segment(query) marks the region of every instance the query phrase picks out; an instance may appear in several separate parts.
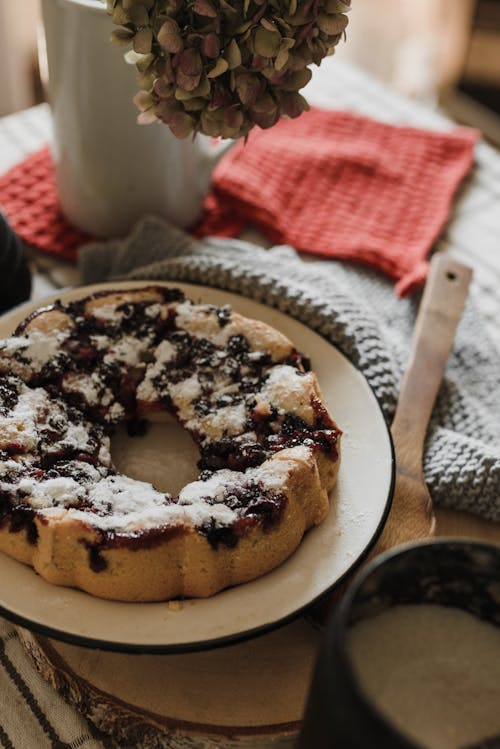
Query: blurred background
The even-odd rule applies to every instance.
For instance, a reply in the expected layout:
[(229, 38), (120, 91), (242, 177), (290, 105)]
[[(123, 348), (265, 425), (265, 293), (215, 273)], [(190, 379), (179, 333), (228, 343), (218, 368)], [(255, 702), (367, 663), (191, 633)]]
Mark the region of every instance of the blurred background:
[[(444, 110), (456, 121), (478, 127), (490, 142), (500, 148), (500, 0), (358, 0), (353, 0), (346, 42), (338, 46), (336, 55), (361, 67), (403, 94)], [(46, 76), (43, 55), (38, 54), (40, 35), (40, 13), (39, 0), (0, 0), (0, 61), (2, 69), (0, 80), (0, 117), (45, 101), (44, 84)]]

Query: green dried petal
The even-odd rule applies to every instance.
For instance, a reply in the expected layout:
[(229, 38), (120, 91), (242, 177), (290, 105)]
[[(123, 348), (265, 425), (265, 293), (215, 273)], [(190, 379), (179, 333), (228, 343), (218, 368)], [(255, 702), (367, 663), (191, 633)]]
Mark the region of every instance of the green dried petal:
[(133, 98), (133, 102), (140, 111), (145, 111), (149, 109), (155, 105), (155, 101), (151, 92), (149, 91), (141, 90), (137, 92)]
[(111, 36), (111, 41), (116, 44), (122, 46), (128, 45), (134, 37), (134, 32), (129, 29), (121, 27), (112, 31)]
[(234, 35), (239, 37), (244, 34), (252, 27), (253, 23), (251, 20), (249, 20), (237, 26), (234, 30)]
[(130, 23), (130, 17), (127, 11), (124, 10), (121, 6), (117, 6), (112, 10), (111, 15), (112, 20), (114, 24), (119, 25), (125, 25)]
[(341, 12), (341, 13), (349, 11), (351, 3), (350, 0), (325, 0), (324, 4), (326, 12), (330, 14)]
[(279, 49), (280, 36), (278, 32), (270, 31), (261, 27), (256, 30), (254, 37), (254, 49), (256, 54), (266, 58), (274, 57), (278, 53)]
[(149, 24), (149, 14), (146, 8), (141, 4), (134, 4), (128, 12), (129, 17), (131, 23), (137, 27), (145, 26)]
[(215, 18), (218, 16), (217, 12), (210, 0), (195, 0), (193, 7), (193, 11), (198, 15), (206, 17)]
[(237, 13), (237, 9), (226, 0), (219, 0), (219, 3), (222, 9), (228, 13), (228, 14), (233, 15)]
[(312, 71), (308, 68), (306, 68), (301, 70), (292, 72), (287, 76), (287, 80), (281, 85), (282, 91), (297, 91), (302, 88), (306, 86), (309, 82), (312, 76)]
[(155, 112), (153, 108), (152, 108), (139, 113), (136, 120), (139, 125), (148, 125), (154, 123), (158, 119)]
[(221, 108), (225, 109), (228, 107), (233, 105), (234, 101), (230, 91), (228, 91), (226, 86), (219, 81), (214, 81), (210, 103), (210, 108)]
[(211, 89), (210, 82), (206, 76), (203, 75), (197, 88), (191, 91), (186, 91), (185, 89), (178, 87), (175, 90), (175, 97), (178, 101), (182, 101), (198, 97), (201, 97), (205, 98), (209, 96)]
[(295, 39), (288, 37), (282, 37), (280, 41), (280, 51), (283, 50), (288, 50), (292, 49), (295, 45)]
[(183, 90), (185, 93), (189, 94), (189, 97), (193, 96), (192, 92), (198, 88), (200, 81), (200, 74), (189, 76), (191, 75), (186, 75), (180, 68), (177, 72), (176, 81), (178, 88)]
[(289, 52), (285, 49), (281, 49), (277, 56), (274, 64), (277, 71), (281, 71), (287, 64), (289, 57)]
[(143, 28), (134, 36), (133, 43), (133, 48), (135, 52), (142, 54), (147, 54), (151, 52), (153, 37), (152, 28)]
[(235, 39), (232, 39), (226, 51), (225, 55), (225, 59), (227, 60), (229, 68), (232, 70), (238, 67), (242, 64), (242, 58), (240, 49)]
[(305, 12), (305, 8), (301, 6), (298, 6), (296, 12), (292, 14), (284, 16), (286, 22), (292, 27), (303, 26), (312, 21), (313, 19), (311, 14)]
[(169, 97), (173, 95), (173, 87), (163, 78), (157, 78), (153, 84), (153, 91), (156, 96), (160, 98), (165, 98)]
[(183, 48), (183, 42), (179, 27), (175, 20), (171, 19), (167, 19), (161, 26), (157, 34), (157, 39), (161, 47), (167, 52), (174, 54), (180, 52)]
[(320, 30), (329, 35), (336, 35), (342, 33), (348, 25), (348, 17), (343, 14), (330, 15), (325, 13), (320, 13), (318, 16), (317, 23)]
[(151, 64), (144, 73), (137, 75), (137, 82), (139, 90), (153, 91), (153, 82), (157, 76), (153, 71)]
[(237, 105), (233, 105), (225, 109), (224, 116), (224, 124), (233, 131), (238, 131), (242, 124), (244, 119), (243, 115), (241, 111)]
[(182, 139), (188, 137), (195, 130), (196, 120), (191, 116), (183, 112), (176, 112), (169, 120), (168, 124), (172, 132), (177, 138)]
[(150, 53), (151, 54), (144, 54), (138, 53), (133, 50), (129, 50), (124, 56), (125, 60), (130, 64), (134, 64), (137, 68), (140, 73), (145, 73), (154, 60), (154, 55)]
[(179, 56), (179, 66), (181, 71), (188, 76), (199, 76), (203, 69), (203, 63), (199, 52), (193, 48), (183, 50)]
[(142, 6), (148, 10), (149, 10), (153, 7), (155, 0), (121, 0), (121, 3), (126, 10)]
[(202, 50), (206, 57), (213, 59), (219, 57), (220, 51), (220, 45), (218, 36), (213, 32), (209, 32), (203, 39), (202, 46)]
[(274, 89), (276, 87), (280, 88), (287, 79), (288, 75), (288, 71), (277, 71), (274, 66), (275, 65), (270, 65), (269, 67), (261, 71), (262, 75), (270, 85), (270, 87)]
[(283, 110), (286, 115), (291, 118), (296, 118), (305, 111), (309, 111), (309, 105), (303, 96), (298, 93), (294, 92), (285, 95), (283, 102)]
[(241, 102), (246, 106), (250, 106), (254, 104), (262, 91), (263, 83), (258, 77), (250, 74), (241, 74), (236, 76), (236, 91)]
[(155, 107), (155, 111), (156, 117), (167, 124), (175, 113), (181, 111), (181, 107), (177, 101), (173, 98), (163, 100), (157, 103)]
[(178, 12), (181, 8), (185, 0), (167, 0), (166, 5), (164, 9), (168, 14), (174, 14)]
[(207, 77), (210, 79), (216, 78), (226, 72), (229, 68), (229, 63), (224, 58), (220, 57), (217, 61), (214, 67), (207, 73)]
[(221, 135), (224, 127), (224, 114), (221, 109), (213, 110), (206, 108), (201, 113), (200, 117), (201, 129), (205, 134), (213, 137), (217, 137)]
[(254, 122), (262, 128), (266, 129), (273, 126), (279, 118), (279, 110), (276, 102), (269, 93), (262, 95), (257, 101), (249, 110)]
[(260, 19), (260, 23), (262, 27), (272, 32), (278, 32), (278, 30), (275, 24), (268, 19), (264, 17)]
[(190, 112), (195, 112), (201, 110), (207, 104), (206, 99), (197, 97), (196, 97), (183, 101), (183, 106), (186, 111)]

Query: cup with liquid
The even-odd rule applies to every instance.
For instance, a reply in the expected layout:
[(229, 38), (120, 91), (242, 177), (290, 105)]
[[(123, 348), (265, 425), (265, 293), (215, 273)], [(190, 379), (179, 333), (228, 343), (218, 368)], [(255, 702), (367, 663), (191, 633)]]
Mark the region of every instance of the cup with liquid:
[(474, 541), (442, 539), (400, 547), (377, 557), (357, 576), (334, 611), (327, 625), (312, 680), (299, 745), (303, 749), (500, 749), (500, 547)]

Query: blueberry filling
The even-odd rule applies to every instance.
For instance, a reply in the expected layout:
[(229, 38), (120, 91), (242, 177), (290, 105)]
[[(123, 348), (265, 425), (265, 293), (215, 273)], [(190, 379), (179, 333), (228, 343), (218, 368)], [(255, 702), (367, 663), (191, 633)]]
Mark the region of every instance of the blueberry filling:
[(228, 306), (224, 306), (216, 309), (216, 313), (219, 326), (222, 328), (226, 326), (229, 322), (231, 318), (231, 308)]
[(15, 381), (7, 376), (3, 377), (0, 377), (0, 415), (7, 416), (16, 406), (18, 402), (18, 390)]
[(238, 518), (231, 526), (218, 525), (213, 517), (197, 530), (206, 537), (211, 546), (215, 550), (221, 545), (232, 548), (236, 546), (240, 537), (255, 525), (260, 524), (264, 531), (270, 531), (278, 522), (282, 515), (286, 502), (286, 498), (283, 494), (266, 490), (258, 483), (250, 483), (245, 486), (230, 487), (223, 501), (226, 506), (238, 513)]
[(104, 571), (108, 566), (106, 559), (102, 556), (100, 548), (98, 544), (91, 544), (85, 541), (85, 545), (88, 551), (88, 561), (90, 569), (94, 572), (97, 573)]
[(37, 512), (29, 505), (20, 503), (14, 504), (12, 495), (3, 490), (0, 490), (0, 529), (7, 523), (9, 533), (18, 533), (24, 530), (26, 533), (26, 538), (30, 544), (35, 545), (38, 539), (38, 531), (34, 519)]

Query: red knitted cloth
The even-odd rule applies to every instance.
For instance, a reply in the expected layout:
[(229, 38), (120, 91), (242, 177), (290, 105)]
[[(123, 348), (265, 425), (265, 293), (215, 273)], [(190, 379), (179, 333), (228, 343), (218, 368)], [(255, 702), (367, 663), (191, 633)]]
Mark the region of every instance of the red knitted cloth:
[(47, 146), (29, 156), (0, 177), (0, 203), (12, 227), (25, 242), (39, 249), (72, 261), (76, 260), (78, 246), (89, 240), (88, 236), (68, 223), (62, 214), (59, 205), (53, 163)]
[(449, 217), (453, 196), (472, 164), (474, 145), (480, 135), (474, 130), (458, 128), (450, 134), (405, 127), (397, 127), (345, 112), (336, 112), (314, 109), (293, 120), (282, 120), (270, 130), (252, 130), (247, 143), (237, 143), (220, 162), (214, 171), (211, 189), (205, 200), (203, 217), (195, 230), (196, 235), (237, 236), (246, 225), (256, 226), (273, 242), (289, 244), (301, 251), (329, 257), (364, 262), (387, 273), (397, 281), (396, 292), (402, 297), (425, 280), (428, 268), (426, 258)]

